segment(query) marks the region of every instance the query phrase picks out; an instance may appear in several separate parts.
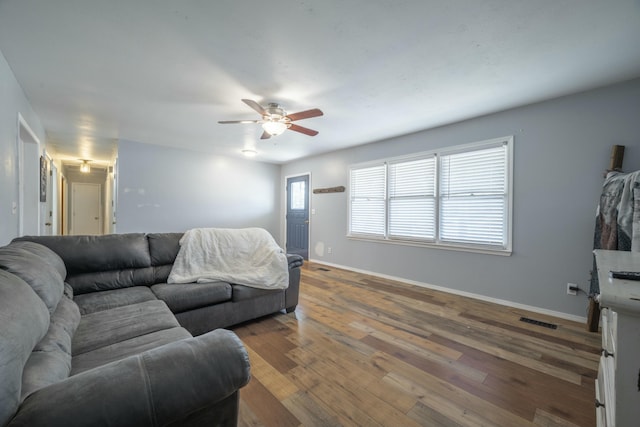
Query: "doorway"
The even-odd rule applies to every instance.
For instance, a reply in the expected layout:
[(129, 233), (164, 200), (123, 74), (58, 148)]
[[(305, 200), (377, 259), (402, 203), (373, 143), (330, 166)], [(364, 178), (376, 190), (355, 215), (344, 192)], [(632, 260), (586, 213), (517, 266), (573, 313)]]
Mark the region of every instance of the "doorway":
[(98, 235), (102, 234), (102, 214), (101, 191), (101, 184), (85, 183), (72, 182), (71, 187), (71, 229), (69, 234), (76, 235)]
[[(58, 175), (57, 168), (52, 159), (45, 150), (41, 159), (45, 161), (46, 167), (44, 170), (45, 176), (39, 176), (42, 181), (44, 178), (45, 192), (45, 200), (40, 202), (40, 235), (58, 235)], [(41, 175), (43, 170), (41, 163)]]
[(286, 208), (286, 253), (297, 254), (308, 260), (309, 246), (309, 188), (310, 174), (300, 175), (301, 176), (289, 177), (286, 180), (287, 185), (286, 190), (287, 197)]
[(18, 114), (18, 125), (19, 129), (18, 133), (17, 148), (18, 160), (17, 164), (18, 170), (18, 235), (40, 235), (40, 142), (21, 114)]

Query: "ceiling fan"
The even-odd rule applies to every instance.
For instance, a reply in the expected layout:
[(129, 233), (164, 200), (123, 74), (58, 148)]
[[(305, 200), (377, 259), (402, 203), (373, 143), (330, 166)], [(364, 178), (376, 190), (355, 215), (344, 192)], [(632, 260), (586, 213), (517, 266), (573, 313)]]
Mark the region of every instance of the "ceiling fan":
[(257, 120), (245, 120), (223, 121), (217, 121), (221, 124), (256, 123), (261, 124), (264, 131), (260, 139), (267, 139), (273, 136), (279, 135), (287, 129), (302, 133), (309, 136), (315, 136), (319, 132), (293, 123), (294, 121), (322, 116), (323, 112), (317, 108), (289, 114), (277, 103), (270, 103), (263, 107), (255, 101), (248, 99), (242, 99), (242, 101), (261, 115), (263, 119)]

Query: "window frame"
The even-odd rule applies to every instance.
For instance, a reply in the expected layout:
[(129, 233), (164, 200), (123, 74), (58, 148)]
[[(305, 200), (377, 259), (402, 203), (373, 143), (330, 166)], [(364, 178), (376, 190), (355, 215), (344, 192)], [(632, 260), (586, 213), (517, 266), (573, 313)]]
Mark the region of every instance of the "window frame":
[[(507, 256), (511, 255), (513, 246), (513, 158), (514, 136), (502, 137), (428, 151), (349, 165), (349, 194), (348, 199), (347, 238), (354, 240), (361, 240), (403, 245), (435, 248), (460, 251), (486, 253)], [(504, 217), (504, 236), (506, 240), (505, 245), (491, 245), (478, 243), (442, 241), (440, 236), (441, 224), (441, 199), (440, 195), (441, 177), (441, 157), (448, 155), (487, 149), (498, 146), (505, 146), (506, 150), (505, 186), (506, 210)], [(435, 184), (434, 194), (435, 204), (434, 220), (435, 224), (434, 239), (391, 235), (389, 229), (390, 205), (390, 195), (389, 182), (390, 178), (389, 165), (420, 160), (431, 156), (435, 158), (434, 180)], [(381, 165), (385, 166), (385, 191), (384, 234), (373, 234), (355, 233), (351, 231), (352, 219), (353, 185), (352, 181), (353, 171)]]

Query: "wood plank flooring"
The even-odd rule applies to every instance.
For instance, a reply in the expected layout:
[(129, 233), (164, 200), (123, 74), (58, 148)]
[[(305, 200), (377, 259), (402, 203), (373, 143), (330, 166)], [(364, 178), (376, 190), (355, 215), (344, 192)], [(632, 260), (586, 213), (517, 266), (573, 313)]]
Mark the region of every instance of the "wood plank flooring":
[[(252, 366), (252, 380), (241, 391), (239, 426), (273, 427), (302, 426), (395, 426), (471, 427), (486, 426), (595, 427), (594, 387), (600, 348), (600, 334), (588, 333), (583, 324), (493, 304), (307, 262), (302, 271), (300, 303), (294, 313), (274, 315), (233, 328), (247, 346)], [(519, 321), (521, 316), (558, 324), (555, 330)]]

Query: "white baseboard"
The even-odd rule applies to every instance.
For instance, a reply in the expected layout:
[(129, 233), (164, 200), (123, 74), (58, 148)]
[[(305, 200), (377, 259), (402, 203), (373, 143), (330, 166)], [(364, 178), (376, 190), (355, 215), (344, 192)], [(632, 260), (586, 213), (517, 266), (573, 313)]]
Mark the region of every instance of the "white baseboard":
[(505, 306), (520, 309), (573, 321), (586, 324), (588, 318), (561, 312), (555, 311), (533, 306), (495, 298), (473, 293), (411, 280), (405, 278), (387, 275), (375, 272), (364, 270), (342, 265), (327, 262), (310, 258), (309, 261), (315, 263), (342, 269), (409, 284), (461, 296), (472, 298)]

